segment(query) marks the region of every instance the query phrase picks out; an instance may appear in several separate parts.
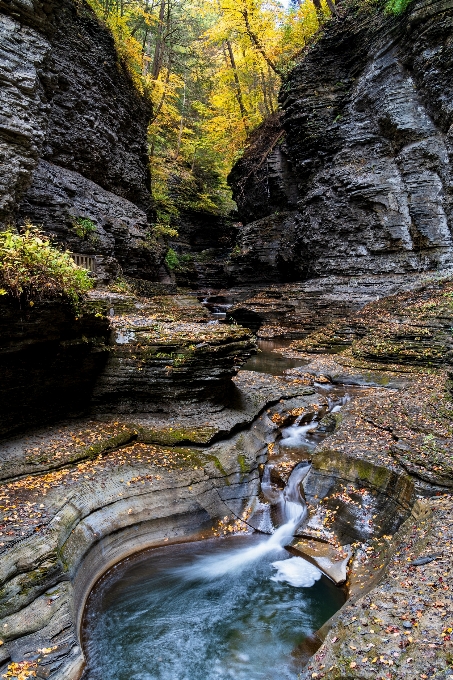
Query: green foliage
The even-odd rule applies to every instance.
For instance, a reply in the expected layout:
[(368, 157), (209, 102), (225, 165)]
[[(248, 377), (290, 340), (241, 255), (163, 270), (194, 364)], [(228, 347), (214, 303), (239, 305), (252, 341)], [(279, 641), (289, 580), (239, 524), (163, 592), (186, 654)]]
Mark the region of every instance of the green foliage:
[(170, 248), (168, 250), (165, 258), (165, 262), (167, 266), (170, 270), (174, 270), (179, 268), (180, 264), (180, 261), (178, 256), (174, 249)]
[(74, 262), (69, 252), (61, 252), (53, 246), (45, 235), (31, 225), (26, 225), (22, 234), (10, 229), (0, 233), (0, 294), (14, 297), (20, 300), (26, 300), (32, 305), (34, 300), (55, 298), (60, 296), (68, 299), (75, 304), (85, 292), (91, 289), (93, 285), (88, 273), (85, 269), (78, 267)]
[(397, 15), (402, 14), (407, 8), (411, 1), (412, 0), (388, 0), (385, 7), (385, 11), (390, 14)]
[(78, 237), (84, 240), (91, 238), (96, 230), (96, 225), (88, 218), (76, 217), (78, 218), (74, 218), (73, 228)]
[(156, 224), (153, 228), (153, 235), (158, 238), (161, 237), (165, 238), (167, 237), (174, 238), (178, 237), (178, 230), (166, 224)]

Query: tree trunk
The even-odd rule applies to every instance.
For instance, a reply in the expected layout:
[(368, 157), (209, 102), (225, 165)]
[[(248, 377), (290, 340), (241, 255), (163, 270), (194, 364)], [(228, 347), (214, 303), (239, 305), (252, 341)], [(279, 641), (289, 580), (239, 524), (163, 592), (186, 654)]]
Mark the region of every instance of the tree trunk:
[(266, 115), (269, 116), (272, 112), (269, 106), (267, 88), (263, 71), (260, 69), (261, 88), (263, 93), (263, 98)]
[(333, 1), (334, 0), (326, 0), (332, 15), (336, 16), (337, 14), (335, 5)]
[(158, 116), (160, 112), (165, 101), (166, 95), (166, 87), (169, 81), (171, 73), (171, 61), (169, 61), (167, 71), (167, 73), (161, 98), (158, 105), (153, 112), (153, 116), (149, 123), (150, 125), (154, 123)]
[(250, 24), (248, 10), (244, 7), (240, 12), (243, 16), (247, 32), (250, 39), (262, 56), (266, 62), (270, 67), (279, 77), (283, 78), (284, 74), (276, 65), (267, 55), (263, 46), (257, 35), (253, 31)]
[(184, 125), (185, 110), (186, 100), (186, 83), (184, 79), (183, 98), (181, 116), (178, 137), (177, 145), (174, 158), (175, 162), (178, 159), (180, 152), (182, 140), (182, 136)]
[(233, 73), (236, 89), (236, 97), (240, 109), (241, 115), (246, 132), (248, 132), (247, 117), (247, 112), (244, 104), (241, 86), (231, 43), (228, 39), (225, 42), (228, 51), (229, 59)]
[(166, 3), (167, 0), (161, 0), (158, 24), (157, 29), (156, 43), (153, 62), (152, 71), (152, 76), (154, 80), (158, 79), (162, 65), (164, 45), (163, 40), (163, 33)]

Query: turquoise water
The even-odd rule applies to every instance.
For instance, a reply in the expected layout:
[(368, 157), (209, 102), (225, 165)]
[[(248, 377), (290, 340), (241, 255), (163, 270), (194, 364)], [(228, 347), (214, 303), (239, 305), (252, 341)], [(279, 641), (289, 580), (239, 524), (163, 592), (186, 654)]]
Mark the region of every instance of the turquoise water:
[[(278, 547), (262, 555), (263, 536), (253, 535), (208, 540), (154, 549), (122, 563), (109, 572), (96, 587), (88, 601), (84, 626), (84, 645), (88, 661), (83, 680), (296, 680), (307, 656), (306, 642), (319, 627), (343, 605), (345, 595), (316, 569), (300, 558), (292, 558), (285, 550)], [(243, 565), (238, 557), (242, 551), (249, 556)]]

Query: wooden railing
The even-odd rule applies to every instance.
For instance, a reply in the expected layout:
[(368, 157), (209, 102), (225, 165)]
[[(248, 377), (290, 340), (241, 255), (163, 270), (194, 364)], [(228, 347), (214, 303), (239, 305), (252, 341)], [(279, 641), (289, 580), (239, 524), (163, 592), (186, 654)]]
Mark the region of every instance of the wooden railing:
[(72, 257), (77, 265), (88, 270), (93, 273), (96, 273), (97, 269), (96, 256), (80, 254), (78, 253), (72, 253)]

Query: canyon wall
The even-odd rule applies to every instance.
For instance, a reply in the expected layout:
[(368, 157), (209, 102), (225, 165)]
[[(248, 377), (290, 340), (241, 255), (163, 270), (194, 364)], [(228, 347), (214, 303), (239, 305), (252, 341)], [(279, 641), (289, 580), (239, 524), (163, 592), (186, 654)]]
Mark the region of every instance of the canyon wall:
[(449, 0), (413, 0), (405, 14), (395, 17), (387, 15), (381, 6), (358, 5), (340, 9), (339, 19), (328, 22), (320, 39), (306, 50), (303, 59), (289, 75), (280, 92), (282, 116), (264, 124), (229, 177), (243, 223), (227, 269), (234, 284), (262, 281), (284, 282), (329, 275), (403, 274), (450, 267), (453, 259), (451, 190), (452, 186), (451, 161), (453, 134), (453, 100), (451, 70), (453, 63), (453, 2)]
[[(1, 0), (0, 5), (0, 79), (3, 85), (0, 104), (0, 225), (22, 224), (27, 220), (40, 227), (71, 251), (96, 257), (99, 278), (108, 280), (118, 274), (121, 268), (128, 276), (157, 281), (166, 275), (161, 266), (165, 251), (149, 234), (152, 211), (146, 142), (147, 126), (151, 114), (150, 105), (139, 95), (125, 67), (119, 59), (110, 32), (101, 26), (86, 3), (67, 0)], [(83, 237), (76, 233), (77, 220), (89, 220), (96, 229)]]

